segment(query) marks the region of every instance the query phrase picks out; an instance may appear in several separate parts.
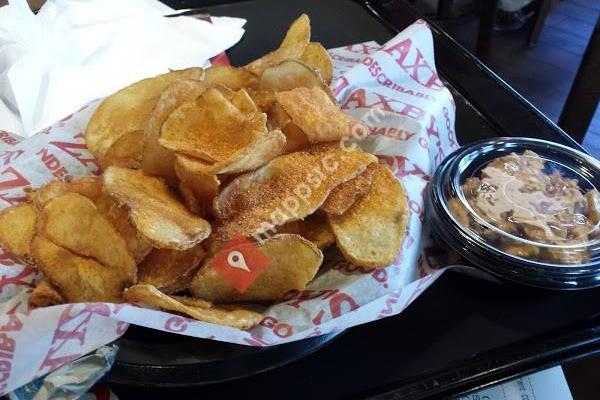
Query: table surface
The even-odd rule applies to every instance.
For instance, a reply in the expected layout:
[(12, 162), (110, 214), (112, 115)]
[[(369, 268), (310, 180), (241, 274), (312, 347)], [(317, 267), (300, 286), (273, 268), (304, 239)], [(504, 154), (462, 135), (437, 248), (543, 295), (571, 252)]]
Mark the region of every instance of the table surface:
[[(600, 351), (600, 289), (575, 292), (555, 292), (483, 281), (449, 271), (402, 314), (348, 330), (323, 349), (294, 363), (255, 376), (221, 384), (182, 389), (145, 389), (117, 386), (112, 389), (123, 399), (138, 397), (163, 398), (168, 395), (184, 398), (205, 396), (224, 398), (259, 396), (263, 399), (352, 398), (396, 398), (411, 399), (445, 396), (464, 392), (571, 359)], [(241, 42), (228, 53), (233, 65), (241, 65), (263, 54), (265, 49), (275, 48), (290, 22), (301, 12), (309, 13), (312, 21), (313, 38), (329, 48), (371, 40), (383, 43), (394, 35), (394, 28), (402, 30), (419, 16), (410, 5), (402, 1), (373, 1), (364, 3), (350, 0), (313, 1), (307, 0), (253, 0), (237, 3), (205, 6), (206, 11), (214, 15), (240, 16), (247, 19), (246, 33)], [(453, 92), (457, 106), (456, 134), (462, 144), (478, 139), (501, 136), (533, 136), (573, 146), (579, 146), (555, 125), (442, 31), (433, 25), (437, 68)], [(185, 1), (166, 2), (179, 8), (204, 6), (207, 1)]]

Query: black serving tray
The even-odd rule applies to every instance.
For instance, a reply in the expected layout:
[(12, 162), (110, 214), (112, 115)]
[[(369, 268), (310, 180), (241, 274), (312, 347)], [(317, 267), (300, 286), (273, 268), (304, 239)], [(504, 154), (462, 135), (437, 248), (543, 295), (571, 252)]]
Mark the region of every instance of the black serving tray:
[[(559, 293), (483, 281), (449, 271), (401, 315), (353, 328), (332, 342), (330, 336), (261, 350), (133, 328), (118, 342), (122, 349), (107, 381), (121, 399), (179, 397), (287, 399), (351, 398), (416, 399), (456, 395), (575, 358), (600, 351), (600, 289), (571, 293)], [(276, 47), (290, 22), (302, 12), (310, 14), (314, 39), (329, 48), (371, 40), (383, 43), (421, 16), (408, 2), (400, 0), (376, 1), (338, 0), (253, 0), (237, 2), (185, 0), (164, 2), (176, 8), (197, 8), (212, 15), (236, 16), (248, 19), (244, 39), (227, 53), (233, 65), (242, 65)], [(432, 25), (438, 71), (452, 92), (457, 106), (456, 132), (460, 143), (501, 136), (533, 136), (582, 149), (579, 145), (520, 95), (438, 27)]]

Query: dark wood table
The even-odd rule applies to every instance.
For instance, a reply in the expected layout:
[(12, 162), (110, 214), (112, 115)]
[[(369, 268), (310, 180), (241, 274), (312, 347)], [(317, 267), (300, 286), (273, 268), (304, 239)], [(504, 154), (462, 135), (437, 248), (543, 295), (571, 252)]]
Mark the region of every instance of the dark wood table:
[[(112, 385), (113, 390), (122, 398), (225, 398), (296, 399), (345, 398), (417, 399), (450, 396), (493, 384), (573, 359), (600, 352), (600, 289), (575, 292), (555, 292), (487, 282), (450, 272), (446, 274), (402, 314), (348, 330), (322, 349), (297, 361), (261, 374), (224, 383), (184, 388), (136, 388)], [(309, 13), (312, 21), (313, 38), (329, 48), (371, 40), (383, 43), (420, 16), (410, 4), (404, 1), (298, 0), (255, 0), (231, 3), (186, 0), (166, 2), (178, 8), (203, 7), (209, 14), (244, 17), (248, 20), (244, 39), (228, 53), (233, 65), (241, 65), (276, 47), (289, 23), (301, 12)], [(443, 31), (433, 25), (437, 67), (453, 94), (457, 105), (456, 131), (461, 145), (478, 139), (502, 136), (528, 136), (541, 138), (579, 148), (577, 143)]]

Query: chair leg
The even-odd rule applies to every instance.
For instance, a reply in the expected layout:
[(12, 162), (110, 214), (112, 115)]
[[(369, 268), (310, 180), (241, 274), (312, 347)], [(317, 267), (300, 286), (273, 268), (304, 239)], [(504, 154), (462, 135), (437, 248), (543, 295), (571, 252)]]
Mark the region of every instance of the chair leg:
[(539, 37), (544, 26), (545, 21), (551, 9), (553, 1), (551, 0), (539, 0), (539, 4), (537, 5), (531, 27), (528, 34), (527, 42), (530, 47), (532, 47), (536, 45), (538, 41)]
[(476, 51), (478, 57), (483, 60), (489, 60), (491, 53), (491, 44), (494, 22), (495, 24), (495, 18), (498, 7), (499, 0), (482, 0), (482, 5)]
[(566, 101), (560, 116), (558, 124), (562, 128), (580, 143), (582, 142), (596, 111), (600, 96), (600, 58), (600, 18), (599, 16), (589, 42)]

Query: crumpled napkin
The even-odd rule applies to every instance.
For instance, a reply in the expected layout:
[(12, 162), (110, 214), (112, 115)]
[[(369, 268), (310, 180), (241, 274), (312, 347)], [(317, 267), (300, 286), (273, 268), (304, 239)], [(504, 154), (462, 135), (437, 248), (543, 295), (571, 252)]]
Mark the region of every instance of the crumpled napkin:
[(19, 116), (19, 124), (15, 123), (14, 116), (0, 116), (0, 127), (19, 125), (15, 133), (25, 136), (30, 136), (65, 117), (91, 101), (105, 96), (138, 80), (176, 69), (207, 65), (209, 59), (231, 47), (241, 39), (245, 20), (236, 18), (216, 18), (211, 22), (184, 16), (169, 18), (163, 17), (176, 11), (155, 0), (49, 0), (36, 15), (30, 11), (25, 0), (10, 0), (8, 6), (0, 8), (0, 99), (5, 104), (0, 106), (0, 113), (11, 112)]

